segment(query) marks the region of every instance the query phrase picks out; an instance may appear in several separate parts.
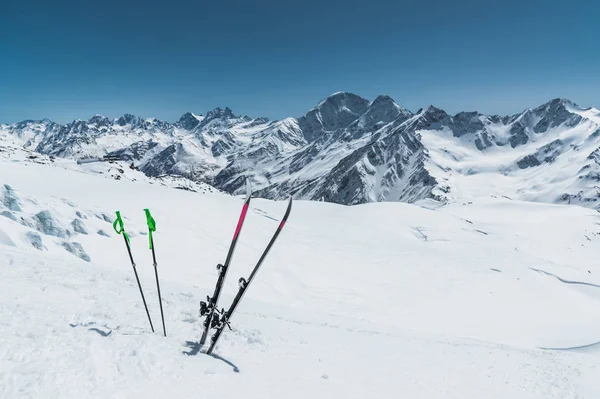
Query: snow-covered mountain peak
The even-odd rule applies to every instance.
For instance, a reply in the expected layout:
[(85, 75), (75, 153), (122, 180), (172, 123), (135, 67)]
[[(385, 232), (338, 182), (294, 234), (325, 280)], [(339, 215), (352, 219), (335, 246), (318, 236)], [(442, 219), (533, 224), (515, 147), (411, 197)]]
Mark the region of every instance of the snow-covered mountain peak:
[(305, 139), (309, 142), (329, 137), (325, 132), (332, 132), (347, 127), (367, 111), (370, 103), (369, 101), (355, 94), (344, 92), (338, 92), (328, 97), (324, 100), (320, 102), (304, 116), (298, 119), (299, 123), (304, 135)]
[(582, 109), (581, 107), (570, 100), (565, 98), (555, 98), (537, 108), (555, 108), (562, 107), (569, 108)]
[(351, 109), (355, 109), (363, 106), (368, 105), (369, 101), (353, 93), (340, 91), (330, 95), (326, 98), (320, 101), (314, 109), (319, 109), (324, 107), (337, 108), (345, 106)]
[(188, 130), (192, 130), (198, 126), (205, 118), (203, 115), (197, 115), (191, 112), (185, 112), (181, 117), (176, 124), (178, 126), (184, 129)]
[(205, 119), (206, 123), (207, 122), (214, 119), (233, 119), (237, 118), (229, 107), (227, 107), (224, 109), (218, 107), (208, 112), (207, 113)]
[(533, 124), (533, 131), (536, 133), (542, 133), (547, 131), (548, 129), (557, 127), (564, 124), (568, 127), (573, 127), (583, 119), (579, 112), (584, 110), (572, 102), (566, 99), (556, 98), (530, 111), (532, 118), (530, 117), (528, 121), (529, 123)]
[(127, 127), (133, 130), (140, 129), (144, 131), (161, 132), (166, 132), (173, 128), (171, 124), (164, 121), (153, 118), (144, 118), (130, 114), (126, 114), (116, 120), (116, 125), (123, 127)]
[(363, 127), (368, 128), (377, 125), (383, 125), (398, 119), (406, 120), (413, 115), (410, 111), (400, 106), (390, 97), (386, 95), (379, 95), (374, 101), (370, 103), (367, 110), (360, 118), (359, 124)]
[(99, 114), (96, 114), (87, 121), (88, 122), (92, 124), (101, 125), (105, 125), (105, 126), (109, 125), (113, 123), (113, 120), (109, 119), (109, 118)]
[(35, 127), (44, 128), (50, 125), (55, 123), (46, 118), (45, 118), (41, 120), (25, 120), (17, 123), (13, 125), (16, 129), (25, 129)]
[(561, 98), (556, 98), (537, 107), (532, 109), (529, 109), (525, 112), (531, 112), (535, 115), (555, 115), (558, 113), (572, 113), (584, 110), (576, 104), (571, 101), (567, 99)]
[(426, 108), (421, 110), (415, 115), (416, 129), (431, 129), (438, 130), (445, 125), (450, 123), (451, 119), (450, 115), (443, 110), (432, 105), (431, 105)]
[(59, 128), (59, 125), (46, 118), (39, 120), (26, 120), (9, 125), (0, 125), (0, 137), (4, 135), (8, 135), (19, 144), (28, 147), (34, 146), (36, 142), (49, 133)]
[(447, 113), (443, 110), (433, 105), (430, 105), (423, 110), (422, 109), (422, 113), (426, 115), (436, 115), (443, 114), (447, 115)]
[(117, 124), (121, 126), (130, 125), (134, 125), (138, 123), (140, 119), (140, 118), (134, 115), (130, 114), (125, 114), (117, 120)]
[(377, 108), (381, 107), (386, 108), (395, 108), (399, 110), (403, 114), (407, 116), (412, 115), (412, 112), (402, 107), (395, 102), (390, 96), (386, 95), (379, 95), (373, 100), (369, 106), (371, 108)]

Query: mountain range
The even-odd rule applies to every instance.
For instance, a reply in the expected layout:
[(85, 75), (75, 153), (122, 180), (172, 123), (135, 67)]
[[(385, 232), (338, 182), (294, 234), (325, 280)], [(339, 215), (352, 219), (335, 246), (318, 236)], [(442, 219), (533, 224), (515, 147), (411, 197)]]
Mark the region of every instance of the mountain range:
[(148, 176), (183, 176), (194, 181), (207, 183), (230, 193), (244, 192), (244, 179), (248, 178), (260, 197), (282, 199), (290, 195), (296, 198), (332, 202), (349, 205), (380, 201), (461, 200), (487, 195), (504, 196), (517, 199), (556, 203), (575, 203), (597, 208), (600, 195), (600, 111), (594, 108), (583, 108), (566, 99), (554, 99), (537, 107), (509, 116), (487, 115), (476, 112), (463, 112), (453, 115), (433, 106), (413, 112), (405, 109), (388, 96), (382, 95), (370, 101), (352, 93), (340, 92), (327, 97), (301, 117), (271, 121), (266, 118), (236, 115), (230, 108), (216, 108), (202, 116), (189, 112), (173, 123), (126, 114), (114, 120), (100, 115), (60, 125), (47, 119), (0, 125), (0, 140), (6, 140), (42, 154), (75, 159), (110, 156), (133, 164)]

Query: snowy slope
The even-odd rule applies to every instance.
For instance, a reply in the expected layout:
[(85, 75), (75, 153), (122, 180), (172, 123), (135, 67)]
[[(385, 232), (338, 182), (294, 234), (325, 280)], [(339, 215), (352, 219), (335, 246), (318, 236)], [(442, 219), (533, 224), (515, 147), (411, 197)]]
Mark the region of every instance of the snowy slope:
[(178, 175), (169, 175), (165, 174), (154, 176), (148, 176), (143, 173), (125, 156), (123, 161), (119, 161), (84, 163), (80, 164), (73, 160), (41, 154), (23, 147), (11, 140), (6, 138), (0, 138), (0, 161), (8, 162), (14, 164), (22, 164), (26, 165), (31, 164), (46, 165), (51, 167), (75, 171), (86, 174), (99, 175), (109, 179), (120, 180), (138, 181), (189, 191), (206, 193), (219, 192), (223, 192), (205, 183), (193, 181), (184, 176)]
[(421, 139), (429, 154), (427, 168), (445, 190), (448, 199), (464, 199), (486, 195), (502, 195), (529, 201), (556, 203), (571, 203), (598, 208), (600, 172), (597, 154), (600, 147), (600, 122), (599, 111), (593, 108), (583, 109), (568, 101), (557, 99), (533, 110), (528, 110), (505, 121), (492, 120), (481, 115), (477, 117), (481, 124), (471, 131), (458, 135), (455, 128), (442, 127), (438, 130), (420, 130)]
[[(599, 213), (580, 207), (529, 203), (488, 196), (442, 206), (435, 202), (367, 204), (353, 207), (295, 200), (290, 220), (232, 321), (233, 331), (226, 331), (217, 349), (218, 358), (196, 353), (200, 330), (197, 305), (212, 288), (217, 275), (214, 266), (223, 260), (243, 201), (218, 193), (196, 193), (128, 179), (115, 180), (56, 165), (0, 158), (0, 213), (9, 211), (14, 217), (0, 217), (0, 397), (196, 398), (331, 397), (358, 398), (595, 398), (600, 396), (598, 361), (600, 352), (600, 269), (596, 260), (600, 245)], [(235, 294), (237, 278), (248, 274), (285, 208), (285, 202), (256, 199), (252, 203), (221, 302), (225, 307)], [(121, 237), (110, 231), (115, 209), (122, 211), (157, 332), (151, 334)], [(159, 227), (155, 236), (168, 338), (161, 337), (158, 306), (142, 209), (150, 207)], [(64, 243), (79, 243), (89, 262), (69, 251)], [(40, 223), (40, 212), (55, 222)], [(36, 234), (42, 246), (33, 246)]]

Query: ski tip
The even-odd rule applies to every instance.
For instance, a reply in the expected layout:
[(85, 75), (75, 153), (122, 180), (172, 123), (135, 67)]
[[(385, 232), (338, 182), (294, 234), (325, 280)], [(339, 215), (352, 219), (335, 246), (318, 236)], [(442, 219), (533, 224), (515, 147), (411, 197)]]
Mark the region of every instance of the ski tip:
[(252, 190), (250, 180), (247, 178), (245, 178), (246, 192), (246, 196), (245, 201), (246, 203), (249, 202), (252, 194)]
[(282, 227), (284, 227), (283, 226), (287, 220), (288, 217), (291, 211), (293, 199), (292, 195), (291, 197), (290, 195), (288, 205), (284, 216), (282, 221), (283, 223), (279, 226)]

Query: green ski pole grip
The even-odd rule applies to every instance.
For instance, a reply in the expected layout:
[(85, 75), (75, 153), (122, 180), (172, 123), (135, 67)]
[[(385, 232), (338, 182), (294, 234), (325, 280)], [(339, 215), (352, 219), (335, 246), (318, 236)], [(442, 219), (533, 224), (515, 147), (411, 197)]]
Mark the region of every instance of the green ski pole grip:
[(121, 216), (120, 211), (116, 211), (116, 215), (117, 217), (114, 223), (113, 224), (113, 228), (117, 234), (123, 234), (129, 243), (129, 237), (127, 233), (125, 232), (124, 227), (124, 223)]
[(149, 231), (149, 248), (153, 250), (153, 235), (152, 235), (156, 230), (156, 223), (154, 219), (151, 214), (149, 209), (144, 209), (145, 214)]

